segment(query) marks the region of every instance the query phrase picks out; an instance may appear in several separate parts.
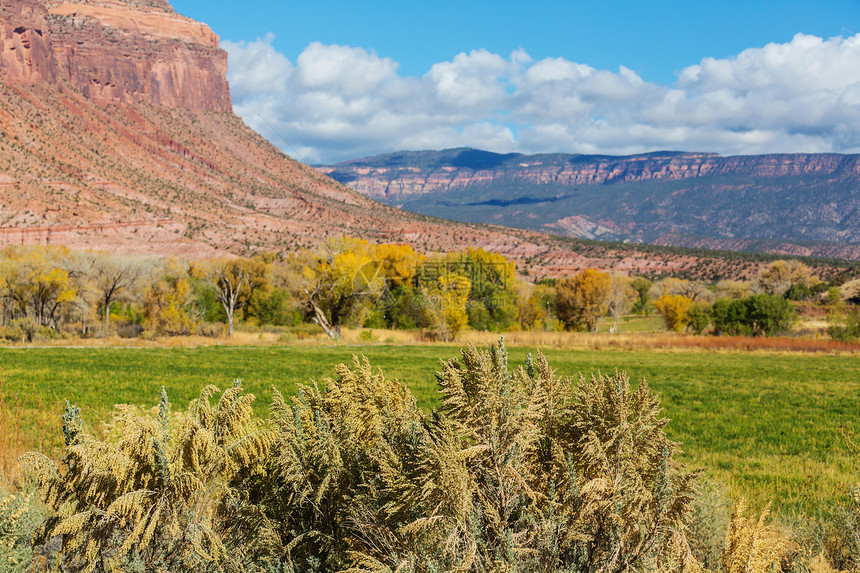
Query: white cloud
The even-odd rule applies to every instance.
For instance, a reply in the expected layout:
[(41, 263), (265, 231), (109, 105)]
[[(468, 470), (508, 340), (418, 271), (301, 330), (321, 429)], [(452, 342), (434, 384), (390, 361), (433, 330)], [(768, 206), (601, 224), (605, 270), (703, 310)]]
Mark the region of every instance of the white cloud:
[(450, 61), (434, 64), (422, 78), (399, 75), (397, 62), (362, 48), (312, 43), (292, 62), (273, 48), (271, 34), (254, 42), (224, 43), (230, 57), (229, 76), (236, 110), (249, 124), (293, 156), (293, 145), (306, 162), (328, 162), (404, 149), (426, 149), (468, 146), (503, 152), (635, 153), (663, 149), (718, 152), (725, 154), (807, 151), (856, 152), (860, 147), (860, 35), (825, 39), (798, 33), (790, 42), (749, 49), (728, 60), (708, 58), (681, 71), (676, 86), (666, 86), (647, 82), (630, 69), (601, 70), (560, 57), (534, 61), (521, 49), (506, 57), (482, 49), (457, 55)]
[(280, 94), (286, 92), (286, 80), (292, 75), (293, 67), (289, 60), (283, 55), (277, 52), (272, 45), (274, 37), (271, 33), (267, 36), (254, 42), (235, 43), (226, 41), (221, 44), (229, 55), (229, 71), (231, 91), (234, 101), (241, 101), (259, 94)]

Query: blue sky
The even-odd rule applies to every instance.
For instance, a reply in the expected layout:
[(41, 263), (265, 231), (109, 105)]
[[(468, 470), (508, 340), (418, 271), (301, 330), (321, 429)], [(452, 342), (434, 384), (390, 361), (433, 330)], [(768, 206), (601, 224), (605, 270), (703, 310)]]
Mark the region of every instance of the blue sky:
[[(265, 2), (246, 0), (240, 6), (201, 0), (172, 0), (176, 11), (211, 25), (230, 54), (230, 79), (237, 113), (290, 154), (315, 163), (407, 148), (472, 145), (500, 151), (570, 151), (623, 153), (667, 148), (734, 153), (778, 151), (857, 151), (860, 135), (839, 125), (840, 110), (848, 108), (843, 123), (850, 121), (857, 105), (853, 62), (859, 56), (860, 0), (687, 2), (612, 0), (600, 2), (482, 3), (463, 1)], [(769, 99), (785, 112), (781, 118), (766, 105)], [(790, 119), (800, 109), (806, 117)]]

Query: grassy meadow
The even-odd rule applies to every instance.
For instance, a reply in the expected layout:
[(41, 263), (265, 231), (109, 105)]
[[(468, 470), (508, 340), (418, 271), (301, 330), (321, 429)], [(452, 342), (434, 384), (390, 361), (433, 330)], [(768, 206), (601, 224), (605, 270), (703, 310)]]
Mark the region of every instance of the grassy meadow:
[[(557, 371), (574, 378), (581, 372), (625, 370), (634, 381), (644, 378), (661, 397), (670, 437), (682, 443), (689, 465), (705, 467), (710, 475), (729, 486), (734, 496), (745, 496), (758, 506), (770, 501), (783, 513), (817, 508), (843, 495), (845, 484), (857, 483), (860, 472), (840, 433), (841, 426), (860, 429), (860, 357), (852, 354), (802, 353), (688, 349), (584, 349), (547, 348), (544, 352)], [(62, 409), (66, 398), (82, 408), (84, 420), (94, 432), (116, 402), (154, 406), (162, 384), (167, 388), (172, 402), (183, 407), (208, 383), (223, 389), (240, 377), (245, 388), (257, 396), (257, 410), (264, 413), (275, 387), (287, 395), (295, 392), (298, 384), (333, 376), (335, 364), (351, 361), (353, 355), (365, 355), (389, 376), (405, 382), (425, 409), (437, 407), (434, 376), (440, 361), (459, 355), (457, 346), (380, 344), (361, 346), (216, 346), (192, 348), (0, 348), (0, 453), (0, 472), (15, 473), (14, 456), (26, 449), (40, 449), (57, 458), (60, 454)], [(508, 340), (512, 366), (523, 361), (530, 349)]]

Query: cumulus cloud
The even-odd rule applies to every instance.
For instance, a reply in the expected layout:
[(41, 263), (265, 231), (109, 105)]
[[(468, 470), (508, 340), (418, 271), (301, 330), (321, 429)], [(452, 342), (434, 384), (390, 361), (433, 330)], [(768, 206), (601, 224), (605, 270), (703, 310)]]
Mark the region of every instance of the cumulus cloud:
[(467, 146), (502, 152), (560, 152), (626, 154), (665, 149), (741, 154), (779, 152), (860, 152), (860, 35), (825, 39), (798, 33), (790, 42), (749, 49), (729, 59), (707, 58), (681, 71), (674, 86), (650, 83), (622, 65), (617, 71), (603, 70), (559, 57), (534, 61), (523, 49), (506, 56), (482, 50), (459, 54), (450, 61), (434, 64), (422, 78), (400, 75), (397, 62), (364, 48), (312, 43), (292, 62), (274, 48), (271, 34), (254, 42), (225, 42), (230, 64), (228, 73), (236, 111), (253, 127), (293, 156), (316, 164), (405, 149), (436, 149)]

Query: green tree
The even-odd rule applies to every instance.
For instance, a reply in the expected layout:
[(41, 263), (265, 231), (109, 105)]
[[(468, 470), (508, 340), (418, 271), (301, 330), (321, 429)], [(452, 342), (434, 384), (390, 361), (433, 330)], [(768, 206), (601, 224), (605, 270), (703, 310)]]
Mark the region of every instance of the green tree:
[(747, 298), (745, 302), (747, 309), (746, 316), (754, 336), (769, 336), (788, 331), (796, 319), (795, 307), (783, 297), (765, 294), (758, 294)]
[(687, 329), (700, 336), (710, 325), (712, 321), (713, 311), (712, 312), (713, 305), (702, 302), (698, 302), (690, 305), (687, 311)]
[(860, 338), (860, 309), (855, 307), (846, 312), (838, 309), (830, 312), (827, 317), (829, 325), (828, 328), (828, 334), (832, 339), (845, 342), (852, 342)]
[(752, 334), (752, 332), (747, 315), (747, 307), (745, 303), (745, 299), (740, 299), (734, 300), (725, 298), (715, 301), (712, 310), (714, 329), (714, 335), (724, 335), (735, 336), (739, 335), (748, 336)]
[(842, 293), (841, 288), (837, 286), (832, 286), (827, 290), (827, 294), (825, 298), (825, 303), (829, 306), (833, 306), (837, 307), (844, 304), (844, 299)]
[(643, 277), (636, 277), (631, 281), (630, 286), (637, 292), (637, 298), (632, 308), (633, 312), (644, 314), (650, 314), (651, 308), (649, 304), (650, 303), (649, 292), (653, 286), (653, 282)]
[(784, 298), (791, 301), (802, 301), (806, 300), (812, 296), (812, 290), (807, 284), (797, 283), (791, 285), (785, 293)]
[(757, 294), (744, 299), (736, 300), (721, 299), (715, 302), (713, 308), (713, 318), (716, 334), (764, 336), (771, 336), (789, 330), (796, 319), (796, 313), (791, 303), (781, 296), (765, 294)]

